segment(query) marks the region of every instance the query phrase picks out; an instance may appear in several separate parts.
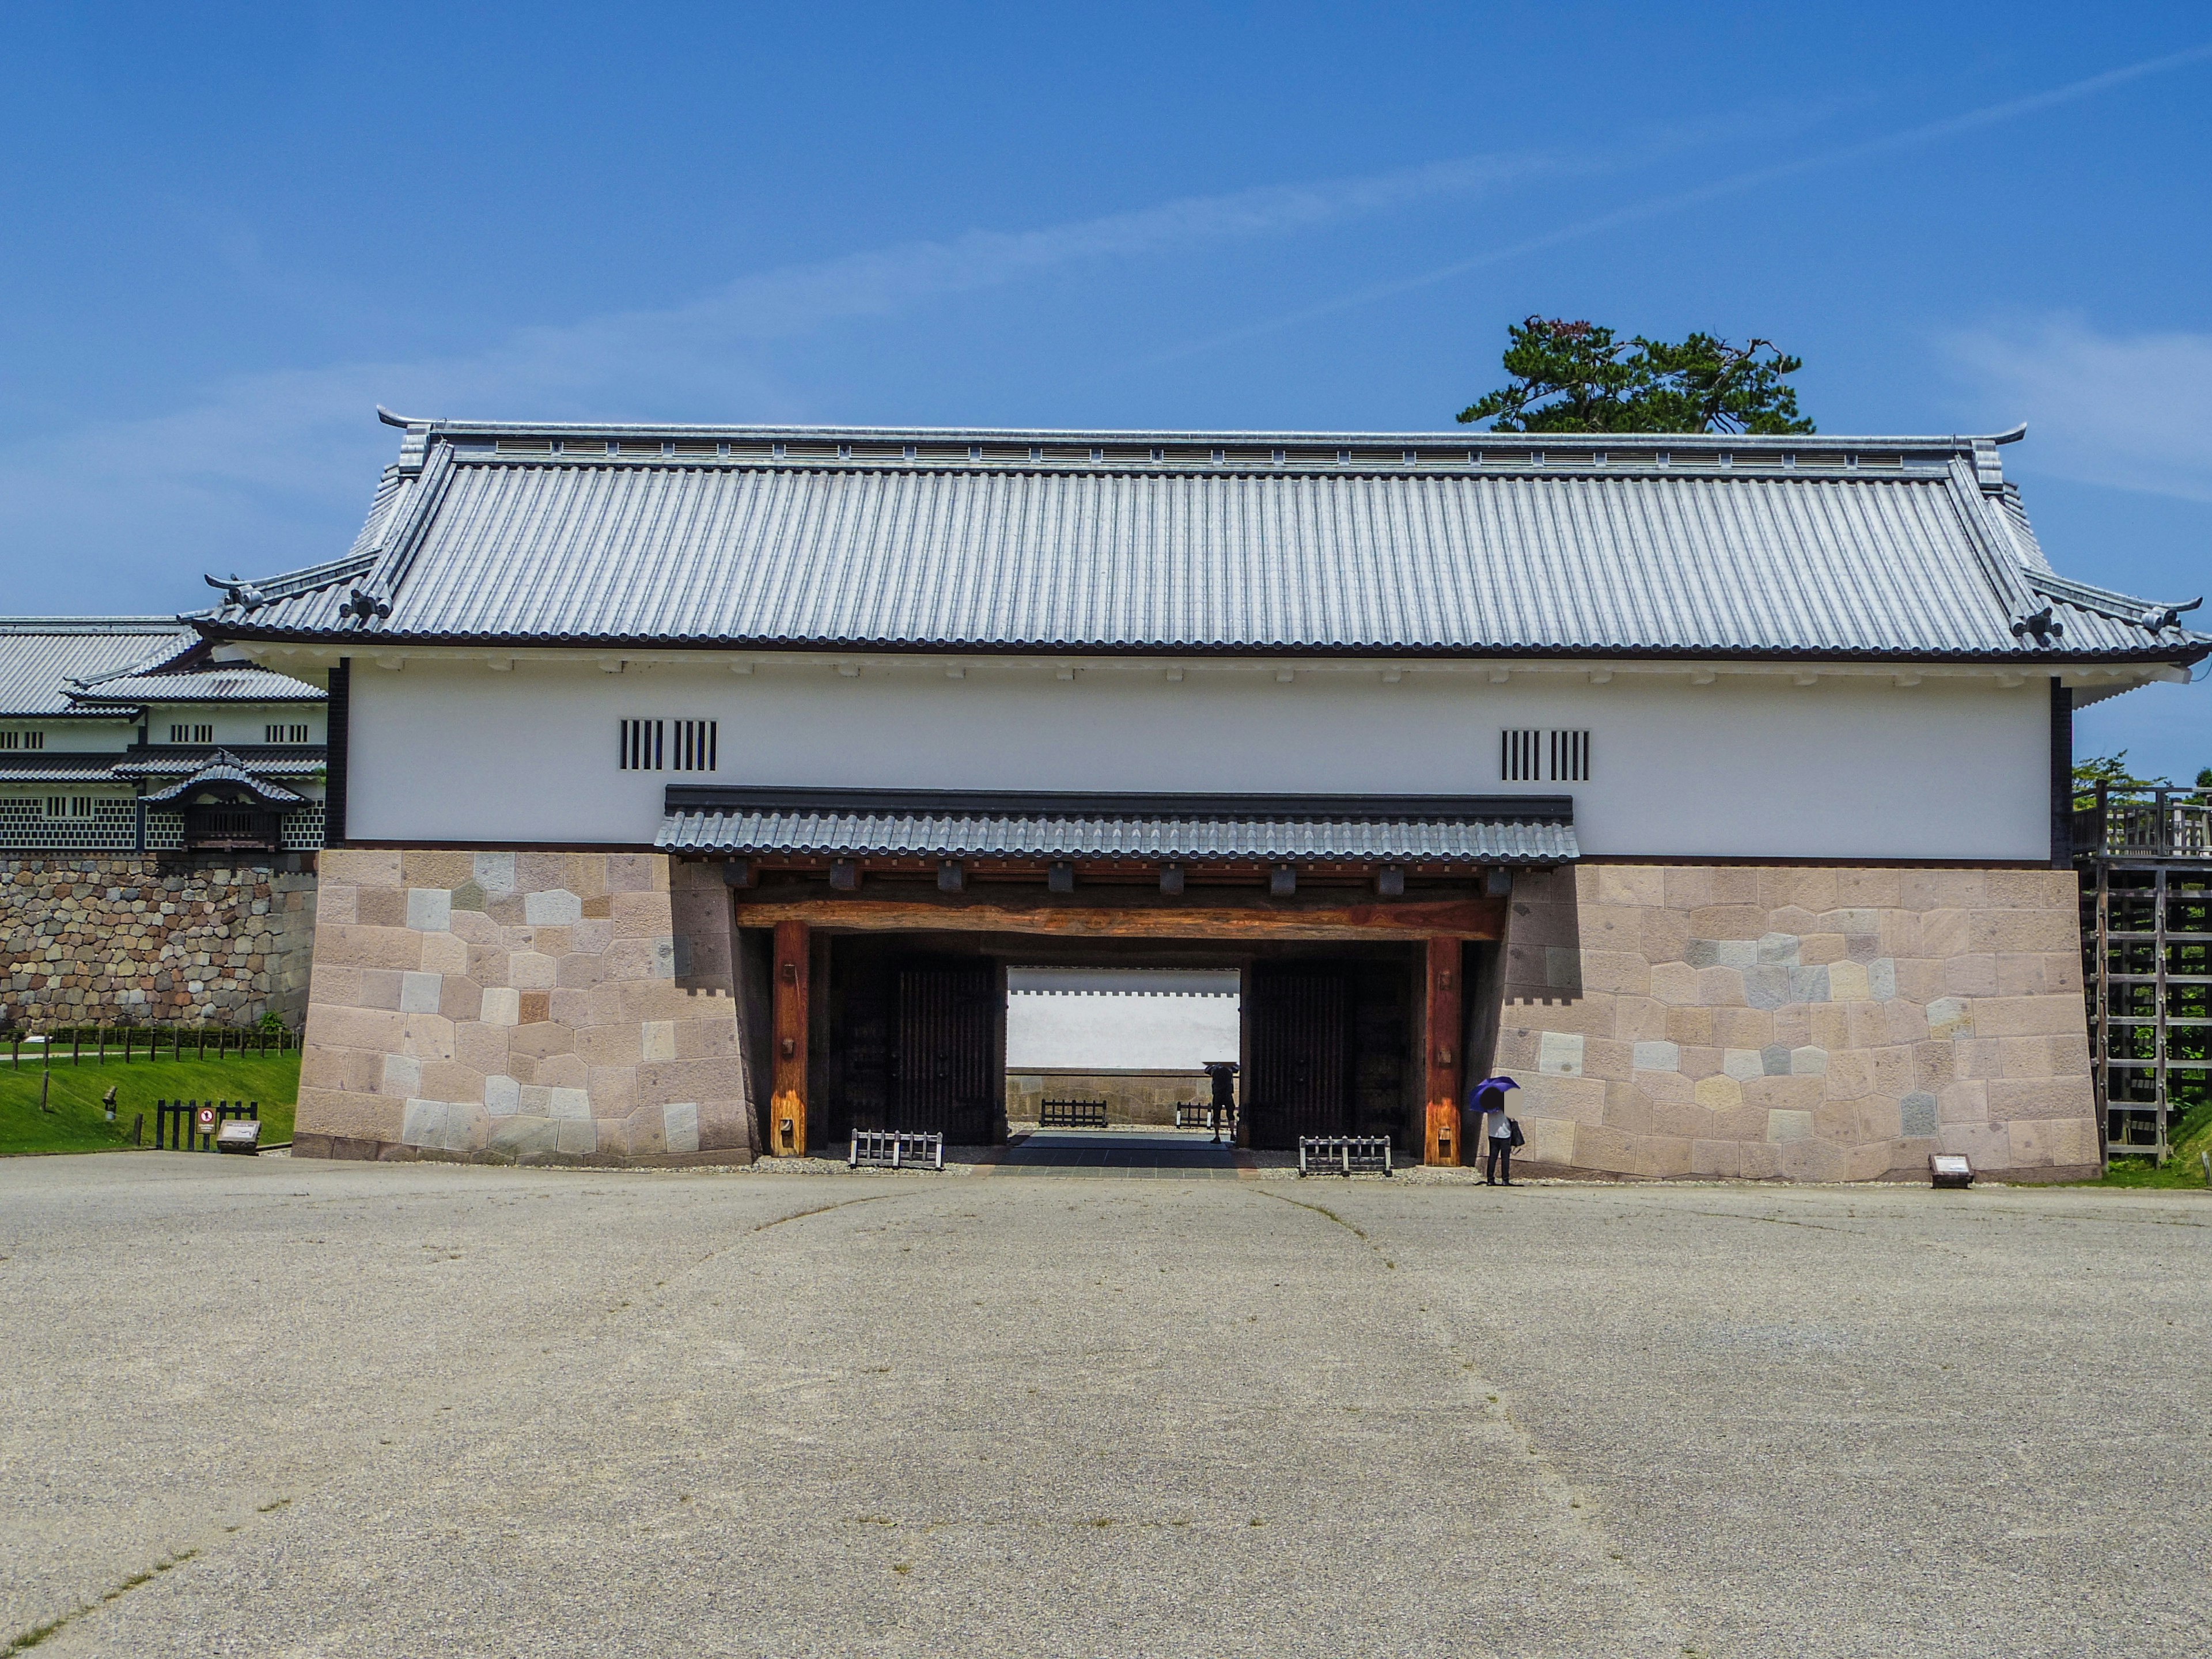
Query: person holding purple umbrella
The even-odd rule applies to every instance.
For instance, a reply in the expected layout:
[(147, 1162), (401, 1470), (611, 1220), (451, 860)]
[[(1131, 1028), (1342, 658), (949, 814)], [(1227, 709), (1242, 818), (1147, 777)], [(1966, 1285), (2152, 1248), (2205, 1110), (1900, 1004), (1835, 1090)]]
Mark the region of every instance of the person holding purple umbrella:
[(1477, 1084), (1470, 1092), (1468, 1110), (1480, 1117), (1485, 1125), (1484, 1139), (1487, 1147), (1486, 1184), (1511, 1186), (1510, 1163), (1512, 1150), (1524, 1143), (1520, 1127), (1506, 1110), (1506, 1093), (1519, 1087), (1511, 1078), (1500, 1075), (1488, 1078)]

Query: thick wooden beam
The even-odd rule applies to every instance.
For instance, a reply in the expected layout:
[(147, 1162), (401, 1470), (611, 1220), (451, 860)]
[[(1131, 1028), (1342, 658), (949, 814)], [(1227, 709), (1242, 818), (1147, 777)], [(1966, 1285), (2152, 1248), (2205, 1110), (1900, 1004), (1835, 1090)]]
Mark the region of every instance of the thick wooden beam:
[(807, 1079), (811, 967), (810, 928), (805, 921), (782, 920), (775, 923), (774, 944), (773, 1012), (774, 1074), (769, 1118), (769, 1153), (775, 1156), (803, 1156), (807, 1149)]
[(1106, 894), (1071, 902), (1064, 898), (978, 896), (972, 887), (968, 894), (872, 898), (741, 892), (737, 896), (738, 925), (757, 927), (800, 922), (822, 928), (1016, 933), (1104, 938), (1324, 940), (1501, 937), (1505, 908), (1504, 900), (1462, 898), (1383, 903), (1294, 902), (1254, 898), (1250, 902), (1162, 903), (1156, 895), (1139, 894), (1137, 902), (1110, 902)]
[(1428, 939), (1426, 957), (1426, 1121), (1425, 1163), (1455, 1167), (1462, 1162), (1462, 1097), (1464, 1057), (1460, 1049), (1463, 1028), (1463, 952), (1462, 938), (1438, 936)]

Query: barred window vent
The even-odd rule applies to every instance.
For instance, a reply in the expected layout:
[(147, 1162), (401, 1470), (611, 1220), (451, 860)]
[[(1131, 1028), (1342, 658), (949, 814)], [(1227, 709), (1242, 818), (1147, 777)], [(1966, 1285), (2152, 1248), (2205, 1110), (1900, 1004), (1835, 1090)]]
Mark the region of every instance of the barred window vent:
[(308, 741), (309, 728), (307, 725), (298, 723), (272, 723), (265, 726), (265, 741), (270, 744), (303, 744)]
[(709, 720), (625, 719), (620, 722), (619, 769), (711, 772), (718, 768), (718, 720)]
[(169, 741), (174, 744), (206, 744), (214, 742), (214, 726), (210, 723), (179, 723), (170, 726)]
[(94, 816), (94, 798), (87, 796), (47, 796), (44, 801), (46, 817), (50, 819), (88, 819)]
[(1590, 778), (1591, 735), (1587, 729), (1507, 729), (1501, 733), (1501, 780), (1509, 782), (1585, 782)]
[(18, 749), (31, 750), (43, 750), (45, 743), (45, 732), (37, 731), (0, 732), (0, 750), (14, 750)]

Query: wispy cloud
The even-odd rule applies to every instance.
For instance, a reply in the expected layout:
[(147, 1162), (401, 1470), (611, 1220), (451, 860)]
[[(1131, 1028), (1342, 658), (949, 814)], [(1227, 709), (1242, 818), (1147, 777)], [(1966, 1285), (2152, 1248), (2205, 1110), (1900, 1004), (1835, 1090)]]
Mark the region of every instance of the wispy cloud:
[(1473, 199), (1531, 183), (1607, 173), (1711, 140), (1717, 132), (1687, 128), (1603, 153), (1532, 150), (1460, 157), (1366, 175), (1199, 197), (1025, 231), (980, 230), (749, 275), (682, 305), (519, 328), (476, 352), (435, 358), (362, 361), (240, 377), (165, 415), (90, 425), (17, 447), (0, 466), (0, 546), (16, 567), (20, 592), (49, 587), (55, 605), (86, 587), (141, 591), (157, 562), (173, 592), (176, 560), (198, 560), (247, 570), (303, 562), (326, 554), (333, 522), (361, 506), (390, 441), (370, 418), (377, 402), (414, 414), (641, 415), (707, 392), (720, 408), (765, 419), (805, 417), (805, 403), (777, 381), (763, 347), (847, 320), (891, 315), (945, 296), (981, 291), (1088, 262), (1140, 258), (1324, 228), (1436, 202)]
[(2039, 470), (2085, 482), (2200, 501), (2212, 501), (2212, 333), (2179, 332), (2119, 335), (2100, 332), (2078, 318), (2061, 317), (2027, 325), (1960, 332), (1942, 343), (1954, 366), (1972, 391), (1973, 405), (2004, 424), (2025, 417), (2035, 439), (2033, 461)]
[(1559, 228), (1487, 248), (1440, 266), (1359, 289), (1329, 300), (1167, 349), (1134, 361), (1127, 368), (1154, 366), (1279, 331), (1526, 258), (1532, 254), (1772, 185), (1789, 179), (1924, 147), (1946, 139), (2096, 97), (2150, 76), (2212, 62), (2212, 42), (2199, 46), (2106, 70), (2069, 83), (1883, 135), (1722, 177), (1687, 189), (1659, 194)]

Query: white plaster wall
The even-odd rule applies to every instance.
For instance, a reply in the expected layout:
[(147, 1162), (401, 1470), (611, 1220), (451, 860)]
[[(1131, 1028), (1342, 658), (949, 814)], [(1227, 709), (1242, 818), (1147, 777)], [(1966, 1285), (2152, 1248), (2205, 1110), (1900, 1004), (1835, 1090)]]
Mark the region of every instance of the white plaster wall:
[[(1473, 674), (1305, 672), (1280, 684), (1273, 670), (1192, 668), (1178, 684), (1160, 668), (1097, 667), (1062, 682), (1048, 665), (982, 665), (952, 680), (940, 662), (839, 675), (830, 660), (734, 675), (718, 659), (607, 673), (592, 664), (518, 661), (504, 672), (475, 663), (412, 659), (396, 672), (359, 659), (354, 670), (349, 832), (355, 839), (408, 842), (650, 843), (667, 782), (1009, 789), (1573, 794), (1585, 853), (1650, 856), (2043, 860), (2048, 854), (2048, 684), (2038, 679), (2007, 690), (1989, 679), (1929, 679), (1906, 690), (1879, 678), (1830, 678), (1802, 689), (1781, 678), (1619, 676), (1602, 687), (1574, 675), (1528, 672), (1501, 686)], [(625, 716), (719, 719), (720, 769), (711, 776), (617, 769), (617, 722)], [(1592, 780), (1574, 785), (1500, 783), (1499, 732), (1505, 726), (1586, 726), (1595, 733)]]
[(1196, 1070), (1210, 1060), (1237, 1060), (1240, 1053), (1239, 999), (1235, 996), (1188, 996), (1135, 994), (1038, 994), (1014, 992), (1008, 998), (1006, 1064), (1009, 1069)]

